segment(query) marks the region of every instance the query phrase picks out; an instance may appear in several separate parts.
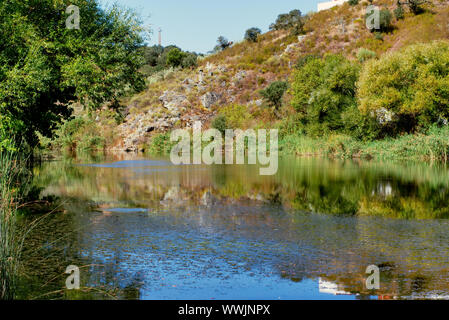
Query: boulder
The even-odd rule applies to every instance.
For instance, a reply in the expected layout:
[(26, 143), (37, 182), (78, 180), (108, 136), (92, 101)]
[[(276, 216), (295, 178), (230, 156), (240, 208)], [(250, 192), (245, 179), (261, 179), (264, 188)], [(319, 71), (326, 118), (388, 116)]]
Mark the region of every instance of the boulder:
[(164, 108), (168, 109), (169, 111), (183, 107), (187, 106), (189, 103), (186, 96), (182, 94), (177, 93), (173, 91), (165, 91), (162, 96), (159, 97), (159, 102), (160, 100)]
[(247, 72), (245, 70), (241, 70), (243, 71), (239, 71), (233, 78), (235, 82), (240, 82), (247, 76)]
[(201, 102), (203, 106), (204, 107), (208, 109), (210, 108), (220, 100), (221, 96), (221, 95), (215, 92), (207, 92), (205, 95), (201, 96)]

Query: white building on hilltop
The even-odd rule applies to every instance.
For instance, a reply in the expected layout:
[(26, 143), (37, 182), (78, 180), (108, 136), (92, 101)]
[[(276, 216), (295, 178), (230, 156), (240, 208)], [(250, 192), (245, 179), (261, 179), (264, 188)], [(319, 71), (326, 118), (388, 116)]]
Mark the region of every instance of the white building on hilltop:
[(338, 5), (340, 5), (348, 1), (349, 0), (333, 0), (326, 2), (318, 3), (318, 11), (326, 10)]

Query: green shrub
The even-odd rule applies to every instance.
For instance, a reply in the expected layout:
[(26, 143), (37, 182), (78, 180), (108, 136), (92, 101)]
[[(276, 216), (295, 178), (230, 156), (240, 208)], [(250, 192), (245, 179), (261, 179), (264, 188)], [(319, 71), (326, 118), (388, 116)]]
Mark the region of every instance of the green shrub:
[(422, 5), (430, 2), (427, 0), (409, 0), (404, 4), (408, 5), (409, 8), (412, 13), (417, 14), (418, 14), (424, 11), (423, 10)]
[(238, 104), (231, 104), (226, 106), (225, 106), (220, 109), (220, 115), (224, 116), (226, 120), (226, 126), (230, 129), (244, 129), (247, 127), (248, 121), (252, 118), (246, 106)]
[(360, 63), (364, 63), (366, 61), (371, 59), (376, 58), (377, 54), (375, 52), (364, 48), (360, 48), (357, 53), (357, 58)]
[(260, 93), (268, 103), (276, 109), (280, 108), (282, 104), (282, 99), (284, 95), (288, 88), (288, 83), (284, 81), (275, 81), (270, 84), (266, 89), (260, 91)]
[(417, 44), (396, 52), (386, 54), (378, 60), (370, 60), (364, 64), (358, 84), (358, 92), (359, 108), (363, 114), (377, 119), (384, 133), (392, 135), (404, 132), (410, 132), (422, 128), (426, 128), (441, 119), (449, 119), (449, 41), (437, 41), (429, 44)]
[(24, 128), (24, 125), (22, 121), (14, 119), (6, 115), (0, 114), (0, 152), (5, 151), (16, 151), (20, 142), (19, 140), (21, 136), (21, 132)]
[(401, 20), (404, 19), (405, 15), (404, 16), (404, 11), (402, 6), (399, 2), (398, 4), (394, 11), (394, 14), (397, 20)]
[(183, 60), (186, 56), (184, 52), (182, 52), (179, 48), (175, 48), (170, 51), (169, 51), (167, 55), (166, 62), (167, 65), (175, 68), (181, 66), (181, 64)]
[(41, 147), (55, 151), (64, 151), (68, 150), (73, 151), (84, 151), (101, 150), (105, 148), (106, 141), (103, 130), (99, 127), (95, 121), (82, 117), (77, 117), (64, 121), (54, 130), (52, 139), (47, 138), (39, 134), (40, 143)]
[(170, 134), (168, 133), (161, 133), (157, 134), (152, 137), (148, 146), (148, 150), (150, 154), (159, 155), (165, 155), (170, 153), (171, 149), (174, 144), (170, 140)]
[(392, 29), (392, 14), (390, 10), (386, 9), (382, 9), (381, 11), (380, 9), (380, 30), (384, 32), (389, 31)]
[(212, 122), (212, 126), (213, 128), (218, 130), (219, 131), (223, 134), (224, 134), (226, 129), (229, 129), (227, 125), (226, 117), (223, 115), (218, 115), (217, 118), (216, 116)]
[(186, 53), (181, 62), (181, 66), (184, 68), (189, 68), (196, 67), (198, 63), (197, 60), (198, 60), (197, 56), (193, 53)]
[(312, 135), (323, 135), (332, 131), (345, 129), (345, 124), (342, 120), (342, 113), (349, 108), (354, 108), (356, 101), (355, 93), (356, 89), (356, 83), (359, 72), (359, 65), (355, 64), (341, 56), (330, 55), (324, 58), (311, 58), (300, 68), (295, 71), (291, 92), (293, 96), (292, 103), (301, 116), (301, 120), (305, 126), (306, 132)]

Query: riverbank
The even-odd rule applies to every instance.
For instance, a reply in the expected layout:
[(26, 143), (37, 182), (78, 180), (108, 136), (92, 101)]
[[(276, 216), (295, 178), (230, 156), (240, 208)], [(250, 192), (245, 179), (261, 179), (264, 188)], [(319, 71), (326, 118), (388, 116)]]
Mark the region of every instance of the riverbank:
[[(287, 133), (280, 130), (279, 149), (279, 155), (294, 155), (300, 157), (325, 157), (343, 159), (353, 159), (399, 161), (422, 161), (446, 163), (449, 155), (449, 126), (439, 127), (433, 126), (424, 133), (405, 134), (395, 138), (387, 138), (378, 140), (366, 141), (358, 140), (350, 136), (342, 134), (332, 134), (320, 137), (312, 137), (299, 133)], [(91, 132), (96, 132), (97, 135), (83, 135), (78, 132), (73, 136), (69, 134), (64, 137), (68, 143), (64, 143), (57, 139), (38, 152), (45, 158), (51, 158), (56, 154), (96, 152), (124, 152), (125, 150), (110, 148), (104, 143), (96, 144), (95, 141), (106, 141), (106, 137), (102, 137), (100, 132), (90, 128)], [(170, 132), (154, 134), (148, 141), (139, 148), (141, 153), (156, 156), (169, 155), (174, 143), (170, 141)]]
[(334, 158), (339, 158), (346, 159), (350, 158), (371, 160), (369, 159), (396, 161), (428, 161), (447, 162), (449, 151), (449, 127), (443, 127), (441, 128), (433, 127), (424, 134), (406, 134), (396, 138), (389, 138), (381, 140), (369, 141), (360, 141), (346, 135), (331, 135), (327, 137), (313, 138), (302, 135), (286, 135), (280, 142), (280, 147), (283, 153), (292, 154), (299, 156), (328, 156)]

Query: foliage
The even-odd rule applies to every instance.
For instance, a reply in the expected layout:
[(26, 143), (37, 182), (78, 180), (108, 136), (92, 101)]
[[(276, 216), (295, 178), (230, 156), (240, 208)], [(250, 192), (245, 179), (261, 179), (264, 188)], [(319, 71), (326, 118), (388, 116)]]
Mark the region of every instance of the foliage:
[(217, 116), (216, 116), (212, 122), (212, 128), (216, 129), (222, 133), (223, 134), (225, 134), (226, 129), (229, 129), (227, 123), (226, 116), (222, 114)]
[(425, 133), (406, 134), (394, 139), (389, 138), (372, 142), (365, 145), (362, 150), (362, 154), (366, 157), (375, 158), (386, 160), (402, 160), (407, 159), (411, 160), (442, 161), (447, 163), (449, 152), (449, 127), (447, 126), (440, 127), (432, 126)]
[(196, 54), (194, 53), (189, 52), (185, 53), (181, 63), (182, 68), (189, 68), (196, 67), (198, 63), (198, 59)]
[(22, 251), (24, 236), (19, 230), (17, 221), (18, 215), (18, 209), (24, 194), (27, 184), (29, 176), (29, 172), (26, 168), (24, 161), (18, 153), (10, 151), (0, 151), (0, 300), (13, 299), (17, 288), (17, 283), (19, 271), (20, 258)]
[(223, 51), (229, 47), (233, 44), (232, 42), (228, 41), (228, 39), (223, 36), (219, 36), (217, 40), (217, 44), (215, 47), (213, 51), (216, 52), (218, 52)]
[[(98, 108), (107, 101), (115, 101), (128, 92), (141, 90), (144, 84), (143, 79), (137, 70), (144, 61), (140, 50), (143, 43), (142, 28), (138, 19), (133, 13), (114, 6), (107, 10), (102, 10), (96, 0), (40, 0), (37, 9), (35, 1), (9, 0), (0, 3), (0, 88), (0, 113), (11, 119), (14, 123), (9, 128), (15, 130), (15, 136), (24, 137), (32, 147), (37, 143), (36, 131), (46, 136), (50, 135), (56, 123), (70, 115), (69, 103), (74, 100), (80, 100), (85, 107), (91, 110)], [(68, 16), (64, 12), (69, 5), (77, 5), (82, 13), (81, 29), (66, 29), (65, 21)]]
[(183, 51), (176, 46), (171, 45), (166, 47), (157, 45), (148, 47), (148, 45), (142, 49), (144, 53), (145, 60), (145, 64), (142, 66), (141, 71), (147, 77), (155, 74), (163, 70), (165, 70), (171, 67), (177, 67), (188, 68), (193, 67), (197, 65), (197, 59), (198, 55), (194, 53)]
[(383, 31), (388, 31), (392, 29), (392, 14), (390, 10), (386, 9), (382, 9), (381, 11), (380, 9), (380, 30)]
[(18, 133), (23, 131), (25, 129), (22, 121), (14, 119), (7, 115), (0, 114), (0, 152), (5, 151), (15, 151), (18, 144), (20, 143)]
[(65, 120), (57, 126), (53, 133), (53, 138), (49, 139), (39, 135), (41, 146), (55, 151), (83, 151), (102, 150), (104, 147), (106, 142), (103, 133), (102, 129), (98, 127), (94, 121), (83, 117), (76, 117), (71, 119)]
[(151, 139), (149, 143), (148, 150), (150, 154), (157, 155), (162, 155), (169, 154), (173, 145), (175, 144), (170, 141), (170, 134), (168, 133), (161, 133), (154, 135)]
[(423, 5), (430, 2), (427, 0), (408, 0), (404, 2), (402, 3), (406, 5), (407, 5), (412, 13), (417, 14), (421, 13), (423, 10), (422, 5)]
[(257, 42), (259, 35), (263, 32), (258, 28), (256, 28), (254, 27), (247, 30), (246, 30), (245, 34), (244, 39), (251, 42)]
[(280, 148), (286, 153), (292, 153), (298, 155), (325, 155), (344, 159), (351, 158), (357, 158), (383, 160), (406, 160), (429, 161), (441, 161), (447, 163), (449, 154), (449, 126), (441, 127), (433, 126), (424, 133), (406, 134), (396, 138), (388, 138), (380, 140), (370, 141), (363, 142), (348, 135), (342, 134), (332, 134), (316, 138), (299, 133), (289, 134), (283, 137), (280, 142)]
[(247, 126), (247, 122), (250, 120), (251, 116), (246, 106), (238, 104), (231, 104), (221, 108), (219, 112), (225, 117), (228, 129), (243, 129)]
[(300, 114), (307, 133), (313, 135), (321, 135), (333, 130), (342, 130), (353, 127), (351, 123), (346, 123), (342, 117), (343, 113), (355, 107), (356, 103), (355, 93), (356, 91), (356, 83), (359, 71), (359, 66), (340, 56), (329, 55), (324, 58), (311, 58), (301, 67), (296, 70), (293, 76), (293, 81), (291, 92), (293, 95), (292, 104)]
[(357, 53), (357, 58), (360, 63), (363, 63), (371, 59), (376, 58), (377, 54), (373, 51), (364, 48), (360, 48)]
[(397, 6), (394, 11), (394, 14), (397, 20), (401, 20), (404, 19), (405, 15), (404, 17), (404, 10), (402, 5), (398, 0)]
[(410, 132), (420, 128), (426, 128), (441, 119), (445, 120), (449, 119), (449, 43), (445, 41), (438, 41), (427, 44), (417, 44), (396, 52), (386, 54), (378, 60), (370, 60), (364, 65), (358, 84), (358, 90), (359, 108), (363, 114), (377, 119), (384, 133), (392, 135), (404, 132)]
[(177, 48), (172, 48), (167, 55), (166, 62), (167, 65), (173, 67), (178, 67), (181, 65), (182, 61), (185, 57), (185, 55), (181, 50)]
[(301, 11), (296, 9), (297, 10), (293, 10), (286, 14), (281, 14), (277, 17), (276, 22), (270, 25), (270, 30), (290, 30), (292, 34), (297, 35), (304, 33), (305, 16), (303, 18)]
[(260, 93), (268, 103), (276, 109), (280, 108), (282, 104), (282, 99), (284, 95), (288, 88), (288, 83), (284, 81), (274, 81), (265, 89), (260, 91)]

